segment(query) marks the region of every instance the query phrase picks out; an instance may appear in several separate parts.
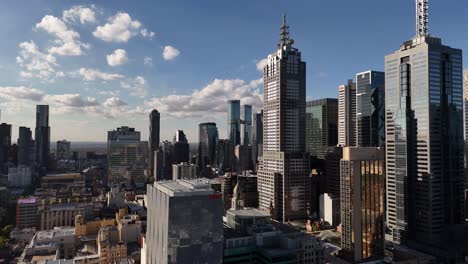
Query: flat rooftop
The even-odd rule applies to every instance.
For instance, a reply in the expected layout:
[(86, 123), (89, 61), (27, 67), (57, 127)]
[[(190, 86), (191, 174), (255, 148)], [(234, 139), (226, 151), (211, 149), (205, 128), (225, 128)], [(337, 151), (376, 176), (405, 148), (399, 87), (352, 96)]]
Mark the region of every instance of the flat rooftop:
[(37, 198), (35, 197), (28, 197), (30, 198), (20, 199), (18, 200), (18, 204), (33, 204), (37, 203)]
[(75, 232), (75, 231), (74, 227), (60, 227), (62, 228), (57, 228), (50, 230), (38, 231), (36, 234), (36, 238), (35, 240), (39, 242), (42, 240), (51, 239), (58, 237), (70, 236), (74, 236)]
[(162, 181), (154, 183), (154, 187), (161, 191), (170, 196), (188, 196), (205, 195), (214, 194), (215, 192), (211, 187), (209, 179), (200, 178), (202, 179), (185, 180), (167, 181)]
[(237, 210), (233, 210), (231, 209), (227, 212), (237, 217), (244, 217), (249, 218), (247, 217), (262, 218), (268, 218), (271, 216), (255, 208), (245, 208), (243, 209)]

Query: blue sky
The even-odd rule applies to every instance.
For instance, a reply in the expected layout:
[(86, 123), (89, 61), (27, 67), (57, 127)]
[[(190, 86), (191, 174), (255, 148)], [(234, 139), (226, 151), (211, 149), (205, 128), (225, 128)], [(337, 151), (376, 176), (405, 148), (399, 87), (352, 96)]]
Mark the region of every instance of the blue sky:
[[(258, 109), (261, 105), (261, 74), (256, 64), (276, 49), (282, 13), (286, 13), (292, 37), (307, 63), (307, 98), (336, 97), (338, 86), (359, 72), (370, 69), (383, 70), (384, 56), (399, 48), (400, 43), (414, 36), (414, 0), (377, 1), (373, 0), (297, 1), (264, 0), (214, 1), (203, 0), (139, 1), (19, 1), (0, 3), (0, 33), (3, 37), (0, 43), (0, 96), (1, 122), (13, 123), (13, 140), (17, 138), (18, 125), (34, 126), (34, 104), (47, 103), (51, 106), (52, 141), (64, 138), (74, 141), (106, 141), (106, 131), (122, 125), (130, 125), (141, 131), (144, 139), (148, 134), (147, 116), (151, 108), (157, 108), (162, 112), (161, 131), (162, 139), (170, 139), (176, 129), (184, 129), (190, 142), (197, 141), (199, 122), (213, 121), (217, 123), (221, 137), (226, 137), (226, 99), (240, 99)], [(468, 48), (468, 2), (461, 0), (431, 0), (430, 5), (430, 33), (441, 38), (446, 45), (463, 49)]]

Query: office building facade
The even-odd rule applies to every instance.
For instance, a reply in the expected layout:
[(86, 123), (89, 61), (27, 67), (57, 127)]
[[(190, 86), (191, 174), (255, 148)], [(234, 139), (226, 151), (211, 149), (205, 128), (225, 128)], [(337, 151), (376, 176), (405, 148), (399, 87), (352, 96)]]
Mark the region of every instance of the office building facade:
[(384, 150), (379, 148), (367, 147), (345, 147), (343, 150), (343, 158), (340, 165), (341, 199), (342, 248), (352, 256), (352, 261), (357, 262), (374, 259), (381, 259), (384, 255), (384, 219), (385, 215), (384, 208), (385, 177), (384, 158)]
[(241, 142), (241, 134), (240, 136), (241, 131), (240, 127), (241, 123), (240, 114), (240, 100), (229, 100), (228, 103), (228, 131), (229, 135), (228, 136), (230, 141), (233, 145), (234, 146), (239, 145)]
[(421, 251), (442, 255), (435, 252), (447, 252), (459, 246), (451, 245), (458, 225), (464, 222), (463, 204), (464, 200), (463, 193), (464, 182), (463, 165), (463, 84), (462, 51), (443, 45), (441, 39), (427, 34), (428, 11), (427, 0), (417, 0), (417, 35), (412, 39), (403, 43), (398, 51), (385, 57), (386, 109), (386, 162), (387, 166), (386, 181), (387, 191), (386, 240), (396, 244), (413, 244), (419, 246)]
[(133, 182), (141, 184), (146, 182), (145, 171), (147, 169), (148, 155), (148, 143), (145, 141), (140, 141), (140, 132), (134, 130), (136, 129), (124, 126), (112, 131), (108, 131), (108, 139), (107, 146), (108, 156), (107, 160), (108, 164), (108, 182), (114, 184), (129, 183)]
[(31, 149), (35, 149), (34, 148), (31, 129), (27, 127), (20, 126), (19, 129), (19, 136), (17, 141), (18, 145), (18, 164), (21, 165), (30, 166), (31, 164)]
[(273, 218), (280, 221), (285, 221), (305, 218), (307, 214), (307, 203), (308, 157), (305, 151), (305, 133), (306, 63), (301, 60), (301, 52), (291, 45), (295, 42), (289, 38), (288, 27), (284, 16), (278, 48), (274, 53), (268, 56), (268, 63), (264, 69), (264, 119), (263, 132), (264, 136), (263, 159), (260, 163), (258, 172), (259, 208), (263, 211), (270, 212)]
[(189, 150), (189, 144), (186, 137), (185, 133), (181, 130), (177, 130), (175, 133), (173, 142), (174, 146), (173, 157), (172, 163), (174, 164), (178, 164), (184, 162), (189, 162), (189, 155), (190, 157)]
[(252, 156), (254, 160), (253, 161), (255, 167), (255, 171), (257, 171), (257, 165), (260, 157), (262, 157), (263, 153), (263, 110), (253, 115), (253, 121), (252, 142)]
[(306, 103), (306, 151), (312, 156), (323, 158), (326, 152), (336, 146), (338, 142), (338, 99), (326, 98), (325, 99), (321, 99), (310, 101)]
[(338, 144), (343, 147), (346, 146), (356, 146), (357, 142), (356, 137), (356, 83), (352, 80), (348, 80), (347, 84), (339, 86), (338, 91)]
[(384, 112), (385, 108), (384, 96), (385, 88), (385, 73), (376, 71), (367, 71), (356, 74), (356, 132), (357, 146), (362, 147), (380, 147), (384, 146), (385, 140), (385, 116)]
[(217, 145), (219, 138), (218, 134), (218, 130), (215, 123), (201, 123), (199, 126), (199, 140), (198, 163), (198, 168), (200, 172), (203, 176), (206, 176), (206, 169), (208, 165), (213, 165), (216, 159), (216, 155)]
[(243, 118), (241, 122), (241, 144), (246, 146), (252, 144), (252, 106), (250, 105), (243, 105), (242, 108), (243, 110), (242, 115), (243, 113)]
[(7, 169), (8, 155), (11, 148), (11, 141), (12, 125), (10, 124), (3, 123), (1, 124), (0, 125), (0, 171), (3, 173), (7, 173)]
[(157, 109), (153, 109), (150, 114), (149, 117), (149, 139), (148, 143), (149, 143), (148, 149), (149, 153), (149, 169), (150, 173), (154, 173), (154, 161), (155, 163), (154, 155), (155, 151), (159, 149), (160, 139), (160, 114)]
[(70, 142), (66, 140), (60, 140), (62, 141), (57, 141), (56, 152), (56, 159), (59, 160), (66, 160), (70, 159), (71, 147), (71, 142)]
[(51, 134), (49, 123), (49, 105), (36, 105), (36, 117), (35, 140), (36, 162), (39, 167), (42, 168), (42, 173), (44, 173), (47, 168), (49, 160), (50, 152), (50, 132)]
[(215, 191), (207, 184), (199, 180), (178, 180), (176, 181), (169, 181), (147, 185), (148, 205), (148, 225), (146, 234), (147, 250), (147, 257), (146, 264), (193, 263), (195, 257), (197, 263), (223, 263), (223, 217), (222, 194)]

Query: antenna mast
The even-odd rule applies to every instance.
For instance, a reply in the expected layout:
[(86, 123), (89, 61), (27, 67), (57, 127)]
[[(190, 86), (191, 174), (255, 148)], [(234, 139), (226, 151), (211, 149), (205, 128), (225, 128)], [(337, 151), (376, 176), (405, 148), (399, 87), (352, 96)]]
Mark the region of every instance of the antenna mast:
[(430, 0), (416, 0), (416, 32), (418, 37), (423, 36), (427, 36), (428, 34), (428, 25), (429, 20), (428, 7), (429, 9), (428, 1)]

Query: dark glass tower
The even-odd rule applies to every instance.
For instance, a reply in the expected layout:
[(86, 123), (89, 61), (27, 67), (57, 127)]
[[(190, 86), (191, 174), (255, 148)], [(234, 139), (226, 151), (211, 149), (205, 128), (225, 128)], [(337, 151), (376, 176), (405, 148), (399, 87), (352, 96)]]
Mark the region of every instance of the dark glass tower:
[(216, 158), (217, 145), (219, 137), (218, 134), (218, 130), (215, 123), (200, 123), (199, 126), (199, 140), (198, 163), (198, 168), (202, 176), (207, 176), (206, 167), (209, 165), (214, 165)]
[(41, 168), (43, 174), (47, 168), (49, 159), (50, 151), (50, 138), (49, 115), (49, 105), (36, 105), (36, 118), (35, 139), (36, 161), (37, 165)]
[[(464, 222), (463, 204), (464, 200), (463, 193), (464, 180), (463, 169), (463, 120), (462, 51), (443, 45), (441, 39), (427, 34), (427, 0), (417, 0), (417, 35), (411, 40), (404, 42), (398, 51), (385, 57), (386, 135), (386, 162), (387, 214), (386, 218), (387, 230), (386, 239), (392, 243), (417, 245), (420, 250), (443, 257), (455, 256), (450, 251), (461, 249), (462, 245), (454, 244), (457, 227)], [(441, 262), (450, 262), (447, 258)]]
[(263, 152), (263, 109), (262, 111), (253, 115), (253, 121), (252, 142), (252, 151), (253, 163), (255, 167), (255, 170), (257, 170), (257, 164), (259, 160), (259, 157), (261, 157)]
[(264, 136), (263, 159), (259, 165), (258, 176), (259, 208), (270, 213), (274, 219), (285, 222), (296, 219), (303, 219), (307, 217), (307, 205), (308, 190), (307, 186), (308, 176), (308, 157), (305, 151), (305, 123), (306, 113), (305, 109), (306, 87), (306, 63), (301, 60), (301, 52), (293, 46), (294, 41), (290, 38), (285, 16), (282, 24), (280, 38), (276, 51), (268, 56), (268, 62), (264, 69), (264, 115), (263, 132)]
[(385, 105), (384, 101), (385, 73), (376, 71), (368, 71), (356, 74), (356, 120), (357, 128), (356, 130), (357, 146), (363, 147), (367, 147), (371, 146), (376, 147), (380, 147), (384, 145), (385, 137), (385, 117), (384, 113)]
[(306, 107), (306, 150), (311, 155), (323, 159), (327, 151), (332, 149), (338, 144), (338, 100), (333, 98), (325, 98), (307, 102)]
[(11, 136), (12, 128), (11, 124), (2, 123), (1, 125), (0, 123), (0, 170), (5, 173), (7, 172), (6, 165), (6, 164), (8, 160), (8, 153), (10, 149), (11, 145)]
[(19, 127), (18, 149), (18, 164), (21, 165), (29, 166), (30, 164), (30, 152), (32, 140), (32, 133), (29, 127)]
[(238, 100), (229, 100), (228, 103), (228, 127), (229, 139), (233, 146), (239, 145), (241, 143), (240, 128), (241, 123), (240, 116), (240, 101)]
[(173, 162), (174, 164), (178, 164), (182, 162), (189, 162), (189, 144), (186, 137), (185, 133), (181, 130), (177, 130), (174, 136), (173, 144), (174, 144)]
[(152, 110), (149, 116), (150, 125), (149, 128), (149, 169), (151, 174), (153, 174), (154, 170), (154, 152), (159, 149), (160, 139), (160, 113), (155, 109), (153, 110)]
[(250, 105), (243, 105), (243, 112), (242, 129), (241, 140), (243, 145), (247, 146), (252, 144), (252, 106)]

